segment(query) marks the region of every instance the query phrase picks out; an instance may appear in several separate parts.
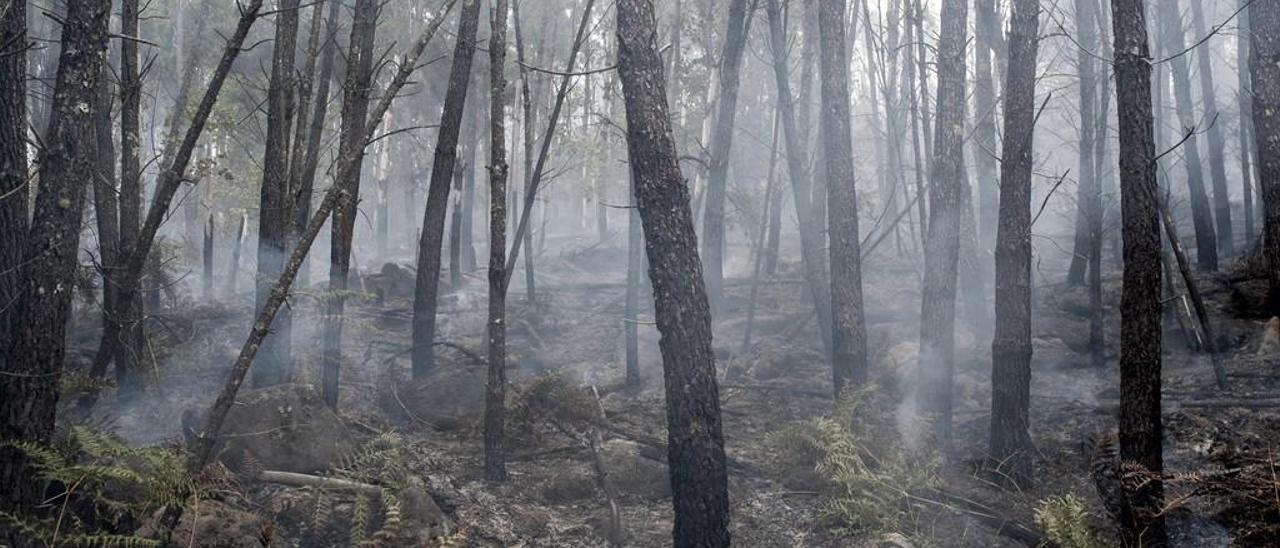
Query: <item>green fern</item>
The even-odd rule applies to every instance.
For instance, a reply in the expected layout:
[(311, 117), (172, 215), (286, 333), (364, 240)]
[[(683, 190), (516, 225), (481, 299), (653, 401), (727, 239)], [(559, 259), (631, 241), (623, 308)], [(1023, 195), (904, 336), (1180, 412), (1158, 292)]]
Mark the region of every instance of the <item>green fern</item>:
[(812, 466), (827, 484), (819, 514), (820, 518), (845, 532), (878, 533), (911, 530), (913, 520), (907, 505), (901, 503), (912, 494), (937, 485), (936, 471), (941, 461), (932, 451), (910, 450), (898, 432), (893, 419), (873, 402), (874, 388), (864, 388), (843, 393), (831, 417), (819, 417), (771, 434), (767, 442), (779, 451), (776, 460), (781, 464)]
[(1034, 521), (1052, 543), (1063, 548), (1100, 548), (1103, 544), (1089, 527), (1087, 522), (1088, 514), (1085, 503), (1073, 494), (1062, 496), (1050, 496), (1038, 502), (1034, 510)]
[(203, 495), (206, 487), (188, 473), (186, 456), (176, 448), (131, 446), (117, 437), (80, 426), (73, 426), (66, 435), (48, 446), (29, 442), (5, 442), (0, 445), (18, 450), (27, 457), (36, 475), (42, 480), (65, 487), (66, 491), (49, 499), (44, 506), (57, 509), (58, 519), (54, 521), (39, 515), (1, 514), (0, 520), (30, 538), (42, 541), (46, 546), (97, 546), (128, 547), (157, 545), (154, 541), (134, 536), (111, 534), (110, 530), (120, 524), (137, 522), (164, 508), (184, 505), (194, 497)]

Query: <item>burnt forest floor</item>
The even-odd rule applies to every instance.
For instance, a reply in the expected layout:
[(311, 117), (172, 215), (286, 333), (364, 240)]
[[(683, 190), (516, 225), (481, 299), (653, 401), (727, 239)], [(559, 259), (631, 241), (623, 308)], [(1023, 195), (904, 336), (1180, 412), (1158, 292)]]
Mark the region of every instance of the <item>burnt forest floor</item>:
[[(432, 530), (438, 544), (462, 546), (603, 546), (611, 529), (607, 504), (593, 466), (599, 453), (618, 489), (622, 533), (626, 546), (670, 545), (671, 509), (663, 464), (666, 422), (658, 347), (649, 297), (637, 323), (644, 385), (638, 392), (618, 389), (623, 376), (625, 244), (570, 242), (538, 256), (537, 299), (530, 304), (517, 270), (509, 300), (509, 481), (498, 485), (483, 480), (480, 414), (484, 374), (485, 283), (483, 270), (465, 274), (463, 287), (447, 289), (439, 311), (438, 387), (435, 392), (408, 378), (413, 275), (407, 266), (362, 272), (348, 307), (340, 400), (341, 440), (280, 438), (280, 443), (352, 446), (389, 431), (398, 433), (405, 465), (424, 485), (448, 521)], [(1086, 503), (1087, 522), (1104, 545), (1113, 543), (1110, 521), (1090, 477), (1091, 435), (1113, 432), (1118, 398), (1119, 281), (1110, 275), (1104, 286), (1107, 367), (1087, 367), (1088, 310), (1086, 292), (1047, 280), (1035, 289), (1032, 424), (1036, 484), (1024, 490), (1001, 489), (979, 470), (985, 454), (990, 402), (990, 336), (986, 329), (969, 329), (963, 299), (959, 306), (954, 453), (938, 470), (931, 492), (948, 494), (887, 503), (895, 526), (866, 528), (831, 521), (832, 486), (810, 466), (797, 468), (776, 433), (833, 412), (829, 376), (796, 263), (785, 263), (761, 285), (751, 348), (742, 348), (750, 285), (746, 278), (730, 277), (716, 330), (724, 432), (729, 459), (732, 536), (738, 546), (1023, 546), (1035, 541), (1033, 510), (1045, 497), (1074, 495)], [(1166, 462), (1170, 474), (1224, 470), (1223, 451), (1274, 451), (1280, 443), (1280, 415), (1275, 412), (1280, 356), (1259, 357), (1267, 317), (1253, 316), (1247, 301), (1261, 286), (1241, 276), (1215, 275), (1199, 278), (1224, 349), (1229, 388), (1219, 392), (1207, 357), (1190, 352), (1177, 323), (1167, 322), (1164, 366)], [(170, 444), (183, 438), (184, 411), (205, 409), (218, 391), (248, 329), (252, 292), (243, 292), (216, 305), (181, 302), (154, 320), (151, 351), (159, 364), (148, 393), (130, 404), (106, 396), (93, 422), (136, 444)], [(346, 545), (355, 502), (341, 494), (322, 506), (307, 489), (257, 482), (237, 470), (239, 479), (208, 504), (192, 538), (196, 545), (256, 546), (252, 532), (271, 522), (276, 546)], [(919, 310), (918, 265), (885, 260), (866, 276), (867, 323), (879, 412), (891, 417), (901, 413), (914, 372)], [(1195, 490), (1168, 516), (1177, 546), (1253, 545), (1267, 538), (1247, 516), (1276, 516), (1280, 501), (1256, 500), (1244, 511), (1228, 497), (1214, 498)], [(299, 385), (317, 384), (321, 342), (317, 322), (320, 289), (298, 291), (290, 304), (294, 317), (293, 346)], [(83, 362), (96, 342), (96, 317), (87, 308), (73, 331), (73, 349)], [(259, 525), (235, 527), (218, 521), (255, 520)], [(730, 274), (748, 271), (744, 265), (731, 265)], [(592, 432), (604, 443), (593, 451)], [(314, 525), (316, 519), (348, 524)]]

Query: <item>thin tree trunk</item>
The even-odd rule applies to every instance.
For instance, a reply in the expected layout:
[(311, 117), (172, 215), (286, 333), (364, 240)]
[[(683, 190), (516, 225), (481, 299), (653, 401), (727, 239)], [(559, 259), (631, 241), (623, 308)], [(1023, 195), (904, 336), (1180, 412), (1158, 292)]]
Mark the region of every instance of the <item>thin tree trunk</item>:
[[(1207, 132), (1209, 164), (1214, 198), (1214, 215), (1216, 223), (1217, 247), (1221, 256), (1229, 258), (1235, 255), (1230, 203), (1225, 164), (1225, 140), (1222, 127), (1218, 120), (1219, 111), (1216, 100), (1211, 41), (1197, 47), (1197, 58), (1203, 108), (1203, 123), (1208, 125)], [(1191, 7), (1194, 28), (1198, 36), (1208, 36), (1202, 0), (1187, 0)]]
[[(51, 441), (66, 348), (65, 334), (77, 266), (86, 181), (92, 181), (97, 168), (95, 140), (83, 138), (94, 135), (97, 98), (107, 46), (110, 4), (109, 0), (68, 0), (49, 124), (40, 161), (41, 182), (20, 268), (20, 290), (14, 316), (21, 319), (7, 343), (0, 371), (0, 439), (44, 445)], [(23, 452), (10, 446), (0, 447), (0, 510), (30, 509), (42, 501), (37, 476)]]
[[(525, 192), (531, 187), (533, 171), (533, 153), (535, 145), (535, 119), (536, 113), (530, 90), (530, 75), (525, 63), (525, 51), (520, 14), (520, 6), (523, 0), (514, 0), (513, 5), (513, 20), (517, 57), (517, 61), (520, 66), (522, 121), (522, 172)], [(532, 234), (526, 230), (522, 238), (515, 238), (512, 245), (522, 245), (524, 249), (524, 264), (526, 288), (526, 298), (529, 303), (536, 303), (535, 280), (532, 247)], [(512, 264), (508, 268), (506, 273), (509, 278), (516, 266)], [(518, 222), (513, 215), (512, 220)]]
[(997, 41), (996, 34), (1001, 32), (997, 16), (995, 0), (975, 0), (975, 89), (975, 123), (973, 156), (975, 160), (978, 192), (979, 243), (982, 250), (992, 249), (996, 244), (998, 225), (1000, 192), (998, 166), (995, 156), (997, 144), (996, 133), (996, 87), (993, 75), (992, 56), (1005, 56), (1010, 52), (992, 50)]
[(805, 170), (804, 150), (800, 142), (800, 131), (796, 124), (794, 100), (790, 90), (787, 57), (787, 43), (779, 0), (765, 0), (769, 23), (773, 68), (785, 143), (787, 150), (787, 164), (801, 240), (802, 266), (808, 292), (817, 313), (821, 338), (829, 356), (832, 348), (831, 333), (832, 317), (830, 291), (825, 274), (825, 263), (820, 256), (822, 245), (815, 226), (812, 210), (810, 180)]
[(240, 265), (241, 251), (245, 236), (245, 226), (247, 222), (247, 215), (241, 214), (237, 227), (235, 239), (233, 244), (228, 274), (226, 290), (226, 294), (228, 298), (234, 297), (238, 290), (238, 280), (240, 273)]
[(455, 46), (449, 82), (443, 109), (419, 244), (412, 338), (412, 369), (414, 378), (424, 377), (434, 369), (434, 354), (432, 345), (435, 337), (437, 304), (445, 216), (449, 197), (449, 189), (457, 159), (457, 149), (474, 51), (480, 9), (479, 0), (462, 0), (457, 39)]
[(506, 282), (506, 189), (508, 166), (506, 155), (505, 98), (506, 79), (504, 71), (507, 45), (507, 0), (495, 0), (491, 14), (491, 29), (489, 50), (490, 80), (490, 194), (488, 300), (488, 373), (484, 422), (485, 466), (485, 477), (492, 481), (506, 481), (505, 422), (506, 313), (505, 308)]
[(725, 35), (725, 43), (721, 59), (717, 110), (710, 148), (710, 163), (706, 207), (703, 222), (701, 254), (708, 295), (713, 315), (718, 312), (723, 295), (723, 269), (725, 241), (725, 205), (733, 137), (735, 125), (742, 60), (749, 30), (748, 0), (730, 0)]
[[(1157, 475), (1163, 472), (1161, 411), (1160, 232), (1158, 223), (1157, 186), (1151, 92), (1151, 68), (1144, 1), (1140, 0), (1112, 0), (1117, 101), (1119, 118), (1121, 193), (1124, 247), (1123, 292), (1121, 306), (1121, 405), (1119, 421), (1120, 459), (1140, 464)], [(1162, 482), (1157, 479), (1126, 495), (1128, 502), (1122, 510), (1122, 538), (1127, 546), (1163, 546), (1167, 541), (1163, 517), (1157, 513), (1163, 494)]]
[[(319, 75), (315, 82), (318, 86), (313, 95), (313, 106), (308, 121), (308, 128), (304, 158), (299, 171), (291, 170), (292, 212), (292, 239), (296, 241), (309, 222), (315, 179), (329, 103), (329, 95), (336, 52), (338, 48), (337, 41), (339, 9), (342, 2), (332, 1), (329, 5), (326, 25), (327, 37), (321, 54)], [(304, 266), (300, 278), (300, 284), (307, 285), (309, 269)], [(299, 117), (306, 117), (307, 111), (299, 109)]]
[[(26, 80), (27, 76), (27, 54), (0, 56), (0, 340), (12, 340), (11, 336), (16, 327), (15, 304), (19, 298), (21, 285), (20, 268), (28, 224), (29, 189), (28, 185)], [(26, 25), (27, 0), (11, 0), (8, 9), (0, 13), (0, 44), (11, 44), (6, 49), (26, 48), (28, 44)]]
[(1100, 198), (1101, 190), (1094, 170), (1096, 158), (1095, 146), (1099, 143), (1095, 132), (1099, 127), (1092, 122), (1097, 118), (1096, 107), (1097, 89), (1095, 52), (1098, 48), (1097, 28), (1094, 22), (1094, 11), (1097, 7), (1096, 0), (1075, 0), (1075, 14), (1076, 36), (1079, 43), (1077, 55), (1077, 69), (1079, 80), (1079, 105), (1080, 119), (1078, 147), (1079, 151), (1077, 209), (1075, 225), (1075, 237), (1067, 279), (1068, 283), (1074, 285), (1086, 285), (1093, 238), (1101, 235), (1093, 232), (1095, 219), (1100, 213), (1092, 209), (1096, 202), (1095, 197)]
[(639, 342), (638, 337), (641, 291), (644, 275), (643, 271), (645, 254), (643, 233), (637, 205), (633, 195), (628, 212), (628, 255), (624, 318), (625, 356), (625, 385), (634, 390), (639, 389), (642, 384), (639, 356)]
[[(1191, 91), (1191, 79), (1186, 55), (1179, 55), (1171, 60), (1175, 104), (1180, 126), (1188, 135), (1180, 150), (1184, 156), (1191, 198), (1190, 202), (1195, 229), (1197, 263), (1200, 270), (1212, 272), (1218, 269), (1218, 258), (1217, 241), (1209, 199), (1204, 183), (1204, 171), (1199, 149), (1198, 134), (1204, 131), (1198, 124)], [(1174, 56), (1184, 50), (1184, 39), (1181, 14), (1178, 0), (1160, 0), (1161, 33), (1165, 52)]]
[(335, 179), (335, 186), (342, 187), (341, 198), (333, 211), (330, 259), (329, 288), (331, 295), (326, 300), (324, 331), (324, 350), (322, 360), (322, 396), (327, 405), (336, 409), (338, 401), (345, 302), (351, 259), (353, 238), (366, 140), (365, 128), (368, 123), (369, 97), (373, 74), (374, 40), (380, 8), (378, 0), (359, 0), (354, 8), (348, 55), (348, 68), (343, 88), (343, 101), (338, 166), (337, 172), (343, 174), (343, 179)]
[(965, 0), (943, 0), (941, 16), (941, 31), (937, 62), (938, 68), (937, 117), (931, 179), (929, 190), (931, 216), (926, 237), (921, 326), (919, 393), (917, 403), (922, 413), (932, 416), (936, 442), (949, 447), (951, 431), (956, 293), (963, 192), (963, 146), (964, 134), (967, 4)]
[[(115, 156), (112, 129), (112, 114), (113, 96), (110, 82), (105, 78), (100, 78), (97, 85), (95, 112), (95, 146), (96, 162), (92, 182), (99, 249), (99, 259), (103, 278), (102, 323), (105, 332), (109, 325), (120, 320), (115, 316), (119, 311), (116, 295), (120, 292), (113, 280), (120, 268), (122, 241), (120, 233), (120, 219), (115, 170)], [(122, 393), (133, 393), (139, 388), (132, 373), (131, 362), (117, 359), (117, 382)]]
[[(185, 171), (223, 85), (250, 29), (260, 14), (263, 0), (252, 0), (243, 8), (235, 32), (227, 43), (189, 126), (181, 140), (177, 139), (177, 122), (172, 123), (162, 167), (148, 211), (137, 240), (124, 258), (122, 274), (117, 301), (124, 305), (121, 322), (140, 329), (141, 322), (136, 320), (142, 317), (140, 280), (155, 258), (150, 254), (160, 227), (168, 217), (170, 207), (185, 178)], [(121, 345), (121, 329), (112, 330), (109, 323), (100, 341), (90, 375), (97, 379), (104, 373), (111, 357)], [(189, 89), (193, 70), (187, 68), (176, 105), (186, 105), (182, 90)], [(82, 407), (91, 407), (95, 400), (91, 396), (81, 403)]]
[(649, 272), (654, 288), (657, 325), (661, 335), (668, 416), (668, 459), (673, 495), (674, 516), (673, 539), (675, 547), (729, 547), (727, 477), (709, 307), (703, 285), (688, 191), (678, 164), (668, 108), (662, 63), (658, 48), (652, 0), (620, 0), (616, 3), (619, 70), (626, 106), (628, 148), (636, 198), (646, 237)]
[(771, 220), (774, 216), (774, 210), (780, 206), (775, 198), (776, 168), (778, 157), (780, 126), (778, 112), (775, 106), (772, 122), (772, 136), (764, 196), (762, 201), (763, 207), (760, 219), (759, 235), (755, 243), (755, 259), (753, 267), (750, 292), (748, 301), (747, 316), (742, 346), (743, 353), (749, 351), (751, 346), (759, 287), (762, 279), (762, 267), (771, 259), (776, 261), (776, 248), (771, 253), (765, 240), (767, 234), (771, 236), (772, 230)]
[[(529, 224), (538, 189), (542, 181), (551, 144), (569, 88), (578, 55), (586, 41), (586, 32), (595, 0), (587, 0), (584, 9), (570, 53), (567, 67), (556, 95), (534, 168), (525, 191), (524, 202), (513, 240), (519, 243), (529, 231)], [(519, 257), (520, 244), (511, 246), (508, 256), (508, 268), (505, 274), (510, 278), (512, 271), (511, 267)], [(526, 253), (526, 276), (531, 272), (530, 253)], [(545, 238), (545, 226), (542, 234)], [(532, 292), (529, 293), (532, 301)]]
[(1029, 415), (1032, 347), (1031, 334), (1031, 281), (1032, 255), (1031, 232), (1031, 190), (1033, 170), (1033, 141), (1035, 121), (1035, 84), (1039, 41), (1038, 0), (1017, 0), (1013, 3), (1008, 43), (1009, 47), (1004, 100), (1004, 123), (1000, 188), (1000, 218), (995, 255), (996, 280), (995, 307), (996, 322), (992, 348), (992, 410), (990, 432), (990, 458), (999, 475), (1019, 487), (1027, 487), (1032, 479), (1031, 461), (1033, 448), (1029, 434)]
[(859, 246), (858, 207), (852, 151), (852, 137), (848, 66), (845, 28), (846, 0), (820, 0), (818, 23), (821, 44), (820, 51), (823, 142), (827, 192), (832, 296), (833, 390), (837, 398), (848, 385), (859, 386), (867, 381), (867, 350), (860, 253)]
[[(461, 241), (462, 219), (462, 201), (463, 187), (467, 171), (471, 168), (465, 159), (473, 155), (466, 154), (459, 156), (453, 176), (452, 187), (450, 194), (452, 205), (449, 217), (450, 228), (449, 241), (449, 289), (455, 291), (462, 286), (462, 261)], [(475, 132), (464, 129), (462, 139), (468, 142), (473, 141)], [(463, 145), (465, 150), (468, 145)]]
[[(271, 328), (272, 321), (283, 304), (304, 260), (316, 238), (331, 214), (340, 203), (354, 200), (343, 185), (333, 185), (326, 192), (316, 211), (285, 264), (285, 268), (272, 286), (270, 299), (256, 317), (249, 334), (236, 359), (222, 390), (210, 409), (203, 427), (197, 435), (191, 454), (189, 472), (194, 475), (199, 474), (212, 458), (217, 437), (254, 360), (255, 356)], [(363, 139), (364, 147), (371, 140), (382, 119), (416, 67), (418, 59), (457, 0), (444, 0), (444, 4), (433, 12), (437, 14), (427, 26), (401, 65), (385, 93), (369, 113)], [(183, 506), (173, 506), (174, 510), (165, 516), (164, 525), (171, 528), (176, 525), (181, 516)], [(351, 180), (351, 173), (335, 173), (335, 180)], [(261, 7), (258, 0), (249, 6), (255, 9)], [(351, 163), (345, 165), (348, 170), (359, 167)]]
[(1276, 62), (1280, 57), (1280, 21), (1280, 2), (1255, 1), (1249, 7), (1251, 56), (1249, 65), (1252, 83), (1253, 109), (1253, 126), (1259, 169), (1259, 184), (1264, 208), (1263, 223), (1264, 254), (1269, 264), (1270, 303), (1275, 310), (1280, 310), (1280, 66)]
[[(1251, 80), (1249, 70), (1250, 47), (1248, 10), (1237, 14), (1236, 58), (1237, 64), (1237, 102), (1239, 114), (1238, 133), (1238, 140), (1246, 242), (1252, 242), (1256, 234), (1253, 184), (1254, 174), (1253, 155), (1254, 145), (1251, 133), (1252, 106), (1251, 93)], [(1244, 9), (1251, 0), (1236, 0), (1240, 9)]]
[(203, 300), (212, 302), (214, 290), (214, 231), (215, 227), (214, 220), (214, 215), (209, 214), (204, 234), (202, 254), (203, 263), (202, 282)]
[[(275, 12), (276, 24), (270, 81), (268, 91), (266, 145), (264, 156), (259, 211), (257, 287), (255, 309), (260, 311), (270, 297), (270, 280), (275, 279), (282, 270), (288, 249), (289, 189), (288, 158), (294, 110), (294, 62), (298, 23), (299, 0), (279, 0), (279, 9)], [(264, 387), (288, 382), (293, 376), (291, 360), (291, 313), (287, 308), (279, 314), (272, 334), (268, 337), (261, 367), (255, 370), (252, 380), (253, 386)]]

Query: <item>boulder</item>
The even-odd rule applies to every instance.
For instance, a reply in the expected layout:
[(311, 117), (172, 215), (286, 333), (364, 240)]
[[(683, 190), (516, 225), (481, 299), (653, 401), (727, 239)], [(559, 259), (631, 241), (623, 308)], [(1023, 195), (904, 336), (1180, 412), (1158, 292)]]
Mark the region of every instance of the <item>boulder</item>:
[[(230, 467), (238, 470), (250, 463), (263, 469), (303, 473), (315, 473), (329, 468), (338, 458), (355, 450), (357, 443), (337, 414), (325, 404), (318, 393), (308, 385), (290, 384), (243, 392), (229, 412), (219, 439), (220, 458)], [(189, 412), (183, 418), (189, 429), (194, 414)]]

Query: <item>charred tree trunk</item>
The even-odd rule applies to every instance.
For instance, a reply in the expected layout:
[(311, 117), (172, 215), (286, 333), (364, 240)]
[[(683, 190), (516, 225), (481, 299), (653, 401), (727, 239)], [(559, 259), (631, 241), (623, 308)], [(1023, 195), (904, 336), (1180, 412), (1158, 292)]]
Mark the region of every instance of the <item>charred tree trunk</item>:
[[(1121, 404), (1119, 422), (1120, 458), (1125, 461), (1137, 462), (1157, 475), (1163, 471), (1161, 407), (1161, 327), (1160, 323), (1161, 245), (1158, 221), (1157, 186), (1151, 91), (1151, 61), (1148, 46), (1145, 6), (1143, 0), (1112, 0), (1116, 83), (1120, 142), (1119, 160), (1124, 244), (1123, 292), (1121, 306)], [(1163, 497), (1162, 482), (1156, 480), (1127, 495), (1121, 518), (1124, 542), (1128, 546), (1164, 546), (1167, 542), (1163, 517), (1157, 513)]]
[(624, 318), (625, 356), (625, 385), (632, 389), (639, 389), (642, 384), (640, 369), (638, 336), (641, 288), (643, 275), (644, 262), (643, 233), (637, 207), (634, 200), (628, 210), (628, 255)]
[(996, 128), (996, 88), (993, 73), (992, 56), (1009, 56), (1010, 52), (992, 50), (997, 41), (995, 35), (1001, 32), (997, 16), (995, 0), (977, 0), (974, 7), (975, 13), (975, 111), (976, 119), (973, 137), (975, 144), (974, 154), (978, 192), (979, 246), (982, 250), (992, 249), (996, 244), (1000, 206), (999, 175), (995, 153), (997, 149)]
[(1186, 56), (1178, 54), (1184, 50), (1184, 34), (1178, 0), (1160, 0), (1161, 33), (1165, 51), (1170, 55), (1176, 55), (1171, 61), (1175, 104), (1180, 126), (1187, 133), (1186, 140), (1179, 149), (1183, 152), (1191, 198), (1190, 202), (1195, 230), (1197, 263), (1200, 270), (1212, 272), (1218, 269), (1218, 258), (1217, 241), (1209, 199), (1204, 182), (1204, 172), (1198, 144), (1198, 136), (1203, 130), (1197, 123), (1196, 112), (1191, 94), (1191, 78)]
[(920, 372), (918, 402), (920, 411), (932, 417), (936, 441), (946, 446), (950, 444), (951, 430), (955, 316), (963, 191), (963, 156), (966, 62), (967, 4), (966, 0), (943, 0), (941, 16), (941, 31), (937, 63), (938, 67), (937, 116), (930, 188), (930, 218), (927, 231), (921, 321)]
[[(290, 188), (293, 193), (292, 226), (292, 238), (296, 241), (309, 223), (316, 171), (319, 163), (319, 157), (329, 101), (328, 101), (337, 46), (338, 19), (341, 2), (331, 0), (326, 22), (327, 36), (320, 59), (319, 76), (315, 81), (316, 87), (313, 96), (313, 107), (309, 117), (305, 109), (299, 109), (299, 118), (307, 118), (308, 126), (304, 158), (298, 171), (291, 170), (291, 181)], [(300, 277), (305, 284), (308, 269), (304, 267)]]
[(822, 246), (814, 219), (812, 208), (810, 180), (805, 168), (805, 151), (795, 115), (795, 102), (790, 89), (787, 55), (787, 43), (781, 8), (777, 0), (765, 0), (770, 32), (770, 42), (777, 95), (787, 153), (787, 165), (793, 193), (793, 200), (800, 231), (802, 260), (802, 266), (809, 295), (813, 301), (819, 322), (821, 339), (829, 355), (832, 348), (831, 333), (832, 317), (830, 291), (824, 271), (825, 263), (820, 256)]
[(207, 301), (212, 301), (214, 294), (214, 232), (215, 228), (214, 217), (211, 213), (208, 217), (204, 235), (202, 254), (203, 262), (202, 284), (203, 298)]
[[(463, 156), (459, 156), (453, 176), (452, 190), (450, 194), (452, 205), (449, 217), (450, 230), (449, 239), (449, 287), (452, 292), (458, 290), (462, 284), (462, 254), (461, 250), (462, 210), (462, 201), (463, 187), (467, 172), (470, 168)], [(472, 141), (474, 132), (463, 129), (463, 140)]]
[(495, 0), (490, 19), (491, 29), (489, 50), (490, 80), (490, 196), (488, 298), (488, 373), (484, 422), (485, 466), (485, 477), (492, 481), (506, 481), (505, 422), (506, 313), (505, 308), (506, 282), (506, 188), (508, 169), (506, 154), (505, 103), (505, 63), (507, 44), (507, 0)]
[(1100, 212), (1093, 209), (1102, 196), (1095, 169), (1095, 148), (1097, 141), (1095, 120), (1098, 116), (1096, 105), (1097, 92), (1096, 69), (1098, 63), (1095, 58), (1098, 42), (1097, 27), (1094, 18), (1098, 0), (1075, 0), (1075, 22), (1078, 45), (1077, 68), (1079, 83), (1079, 106), (1080, 118), (1078, 152), (1079, 151), (1077, 209), (1075, 225), (1075, 239), (1067, 279), (1069, 284), (1080, 286), (1086, 285), (1088, 269), (1091, 265), (1091, 251), (1094, 239), (1100, 237), (1100, 233), (1093, 232), (1095, 221), (1100, 224)]
[(1237, 131), (1246, 240), (1250, 246), (1257, 233), (1255, 223), (1254, 172), (1253, 156), (1254, 144), (1251, 131), (1252, 105), (1251, 79), (1249, 69), (1250, 45), (1248, 12), (1245, 8), (1251, 0), (1238, 0), (1239, 7), (1243, 11), (1237, 15), (1236, 57), (1237, 65), (1237, 100), (1239, 119)]
[(352, 245), (366, 139), (364, 132), (367, 122), (374, 57), (374, 39), (380, 4), (375, 0), (360, 0), (355, 4), (347, 58), (348, 64), (343, 90), (343, 102), (337, 173), (343, 174), (334, 183), (343, 190), (333, 212), (330, 258), (329, 296), (326, 300), (324, 344), (322, 363), (322, 396), (327, 405), (337, 408), (345, 302), (352, 251)]
[(1253, 111), (1252, 122), (1259, 166), (1259, 184), (1264, 208), (1263, 223), (1264, 254), (1269, 264), (1270, 305), (1280, 311), (1280, 35), (1276, 31), (1280, 26), (1280, 3), (1255, 1), (1249, 7), (1251, 57), (1249, 65), (1252, 83)]
[[(120, 319), (116, 316), (120, 311), (116, 296), (119, 292), (114, 280), (120, 269), (122, 247), (119, 204), (117, 192), (115, 170), (115, 155), (112, 130), (112, 113), (113, 97), (111, 85), (107, 78), (100, 78), (97, 84), (96, 103), (94, 107), (95, 121), (94, 141), (96, 160), (92, 183), (99, 250), (99, 260), (103, 281), (102, 290), (102, 310), (104, 331)], [(134, 392), (137, 387), (131, 380), (135, 378), (127, 361), (117, 359), (117, 382), (122, 393)]]
[[(1197, 47), (1197, 59), (1203, 109), (1203, 123), (1207, 125), (1208, 154), (1214, 201), (1214, 216), (1216, 223), (1217, 247), (1220, 255), (1229, 259), (1235, 254), (1234, 247), (1233, 230), (1225, 164), (1225, 140), (1222, 127), (1218, 120), (1219, 113), (1216, 98), (1211, 43), (1207, 42)], [(1189, 0), (1195, 32), (1200, 36), (1208, 36), (1202, 2), (1198, 0)]]
[[(536, 112), (530, 89), (530, 74), (525, 62), (525, 50), (520, 13), (521, 0), (514, 0), (513, 5), (513, 27), (516, 45), (517, 61), (520, 66), (520, 84), (522, 132), (522, 166), (523, 186), (526, 192), (531, 188), (533, 172), (533, 160), (536, 136), (535, 123)], [(533, 262), (532, 235), (530, 231), (525, 231), (523, 237), (515, 240), (512, 245), (521, 245), (524, 249), (524, 265), (526, 288), (526, 298), (529, 303), (536, 303), (534, 266)], [(516, 266), (512, 264), (508, 268), (506, 273), (509, 278)], [(512, 222), (519, 222), (514, 217)]]
[(820, 51), (823, 142), (827, 192), (831, 273), (832, 343), (833, 391), (837, 398), (848, 385), (860, 385), (867, 381), (867, 348), (863, 299), (856, 187), (852, 153), (851, 109), (849, 93), (847, 49), (845, 32), (846, 16), (845, 0), (820, 0), (818, 23), (821, 44)]
[(715, 128), (711, 143), (710, 162), (706, 207), (703, 219), (702, 260), (709, 299), (713, 313), (718, 310), (723, 294), (723, 269), (725, 241), (725, 206), (728, 175), (737, 107), (742, 59), (749, 31), (748, 0), (731, 0), (729, 4), (724, 48), (721, 59), (717, 113), (715, 117)]
[[(0, 55), (0, 340), (8, 341), (16, 327), (14, 308), (20, 294), (21, 281), (20, 268), (28, 224), (29, 191), (28, 186), (26, 81), (27, 54)], [(27, 0), (11, 0), (8, 9), (0, 13), (0, 44), (10, 44), (5, 50), (27, 47), (26, 16)]]
[[(157, 181), (148, 212), (137, 239), (124, 257), (122, 274), (117, 301), (127, 306), (122, 308), (123, 320), (137, 329), (142, 323), (133, 318), (141, 318), (140, 280), (155, 258), (150, 253), (160, 227), (168, 217), (170, 207), (185, 178), (186, 169), (223, 85), (238, 55), (251, 27), (260, 15), (263, 0), (252, 0), (243, 7), (235, 32), (226, 45), (187, 130), (180, 140), (177, 118), (171, 123), (161, 172)], [(122, 346), (120, 329), (113, 331), (109, 323), (100, 341), (91, 373), (96, 379), (104, 373), (112, 355)], [(186, 105), (185, 95), (193, 76), (193, 69), (188, 68), (184, 74), (176, 105)], [(91, 397), (81, 404), (88, 407), (94, 404)]]
[[(266, 147), (263, 159), (263, 174), (260, 195), (257, 287), (255, 309), (260, 311), (270, 297), (270, 282), (282, 272), (288, 248), (289, 188), (288, 158), (294, 107), (294, 61), (298, 22), (299, 0), (279, 0), (279, 8), (276, 12), (276, 25), (270, 82), (268, 91)], [(291, 314), (287, 308), (278, 315), (273, 332), (267, 339), (261, 366), (255, 370), (252, 380), (254, 386), (263, 387), (289, 382), (291, 378)]]
[[(65, 334), (76, 273), (86, 181), (92, 181), (97, 170), (95, 141), (83, 137), (95, 135), (96, 98), (106, 53), (110, 0), (68, 0), (66, 18), (62, 27), (61, 49), (49, 125), (40, 162), (41, 182), (19, 272), (20, 286), (14, 314), (21, 320), (6, 343), (0, 377), (0, 441), (47, 444), (52, 437), (65, 351)], [(6, 446), (0, 450), (0, 507), (7, 511), (33, 507), (42, 501), (35, 475), (22, 451)]]
[(229, 297), (234, 297), (238, 290), (238, 280), (240, 273), (240, 262), (242, 247), (245, 237), (245, 229), (247, 221), (247, 217), (242, 214), (238, 222), (234, 240), (230, 259), (226, 289), (226, 295)]
[(436, 317), (444, 226), (450, 187), (457, 158), (457, 149), (474, 51), (480, 9), (479, 0), (463, 0), (448, 87), (442, 113), (419, 246), (412, 335), (412, 370), (415, 378), (421, 378), (434, 370), (434, 354), (432, 345), (435, 337)]
[(619, 70), (626, 107), (628, 148), (635, 195), (646, 238), (650, 277), (654, 287), (656, 315), (663, 358), (668, 416), (668, 458), (674, 505), (673, 539), (675, 547), (729, 547), (727, 478), (709, 308), (703, 286), (688, 192), (679, 168), (668, 108), (662, 62), (658, 49), (654, 8), (651, 0), (620, 0), (616, 3)]
[(995, 331), (992, 346), (992, 410), (990, 432), (990, 457), (1000, 476), (1020, 487), (1027, 487), (1032, 479), (1031, 461), (1033, 449), (1028, 431), (1029, 417), (1032, 346), (1031, 335), (1031, 281), (1032, 255), (1031, 232), (1031, 187), (1033, 171), (1033, 142), (1035, 118), (1035, 85), (1039, 38), (1039, 0), (1016, 0), (1013, 4), (1008, 43), (1009, 48), (1004, 99), (1004, 123), (1000, 188), (1000, 219), (995, 252)]

